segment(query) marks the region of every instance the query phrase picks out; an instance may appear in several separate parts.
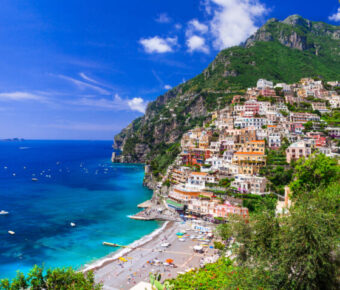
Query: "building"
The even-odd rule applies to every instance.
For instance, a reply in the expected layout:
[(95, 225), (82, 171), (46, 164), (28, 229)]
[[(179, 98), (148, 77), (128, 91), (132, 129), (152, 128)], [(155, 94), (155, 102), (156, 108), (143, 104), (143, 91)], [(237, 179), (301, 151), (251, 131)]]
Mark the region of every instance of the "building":
[(257, 129), (261, 128), (263, 126), (267, 125), (268, 123), (266, 118), (257, 117), (253, 117), (247, 118), (239, 117), (238, 119), (237, 117), (234, 123), (234, 126), (239, 128), (243, 128), (254, 127)]
[(246, 142), (246, 144), (242, 147), (242, 151), (247, 152), (259, 152), (263, 154), (265, 153), (265, 140), (254, 140)]
[(281, 134), (279, 133), (270, 133), (268, 136), (268, 146), (273, 149), (276, 149), (281, 147)]
[(191, 169), (189, 167), (181, 166), (181, 167), (177, 169), (178, 168), (173, 168), (170, 175), (170, 180), (174, 183), (184, 183), (186, 182), (188, 178), (190, 173), (191, 173)]
[(328, 132), (329, 136), (331, 136), (333, 138), (340, 138), (340, 127), (327, 127), (326, 130)]
[(241, 193), (243, 193), (262, 194), (266, 192), (267, 179), (264, 177), (259, 177), (250, 175), (242, 174), (237, 174), (231, 184), (231, 188), (232, 187)]
[(197, 190), (201, 190), (205, 188), (205, 184), (208, 183), (213, 183), (215, 182), (215, 178), (214, 176), (210, 176), (208, 173), (202, 172), (192, 172), (189, 176), (186, 184), (186, 188), (191, 189)]
[(305, 123), (309, 121), (320, 121), (320, 117), (318, 115), (309, 113), (304, 113), (296, 112), (292, 113), (292, 111), (289, 116), (290, 121), (292, 122)]
[(242, 174), (256, 174), (259, 172), (260, 168), (266, 165), (266, 157), (267, 156), (262, 153), (258, 152), (236, 152), (234, 155), (233, 160), (233, 164), (235, 164), (239, 166), (239, 173)]
[(249, 213), (248, 208), (242, 207), (237, 206), (233, 205), (227, 201), (223, 204), (220, 204), (216, 206), (215, 213), (214, 217), (226, 218), (230, 217), (232, 215), (238, 215), (246, 219), (250, 218), (249, 217)]
[(329, 108), (328, 110), (325, 103), (319, 102), (317, 103), (312, 103), (312, 109), (315, 110), (313, 111), (318, 110), (321, 114), (330, 112)]
[(296, 160), (302, 157), (308, 158), (312, 153), (312, 145), (310, 142), (303, 140), (301, 140), (290, 145), (286, 150), (286, 159), (289, 164), (292, 160)]
[(250, 101), (246, 101), (244, 105), (244, 111), (249, 112), (250, 112), (254, 115), (259, 113), (260, 109), (260, 104), (255, 100), (248, 100)]
[(201, 198), (199, 199), (193, 199), (188, 205), (188, 209), (192, 214), (204, 216), (207, 215), (213, 216), (215, 212), (216, 208), (217, 204), (218, 206), (218, 201), (212, 201), (209, 199)]
[(267, 88), (273, 88), (273, 83), (272, 81), (268, 81), (264, 79), (259, 79), (257, 82), (257, 89), (261, 89), (260, 90)]

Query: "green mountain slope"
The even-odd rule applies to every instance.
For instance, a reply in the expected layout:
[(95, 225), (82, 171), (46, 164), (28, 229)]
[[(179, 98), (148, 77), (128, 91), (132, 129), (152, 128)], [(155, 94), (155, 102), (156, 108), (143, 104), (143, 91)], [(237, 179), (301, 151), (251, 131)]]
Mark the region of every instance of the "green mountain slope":
[(115, 137), (115, 147), (121, 149), (123, 153), (119, 159), (120, 162), (150, 162), (155, 175), (164, 170), (178, 152), (178, 142), (183, 133), (194, 126), (199, 125), (209, 116), (209, 112), (222, 107), (231, 102), (232, 96), (244, 92), (247, 87), (255, 86), (258, 79), (263, 78), (277, 82), (293, 83), (304, 77), (319, 77), (325, 80), (340, 80), (340, 26), (335, 26), (320, 22), (312, 22), (294, 14), (283, 21), (271, 19), (243, 44), (223, 50), (217, 55), (215, 59), (201, 74), (169, 91), (149, 104), (144, 116), (135, 120), (131, 124)]

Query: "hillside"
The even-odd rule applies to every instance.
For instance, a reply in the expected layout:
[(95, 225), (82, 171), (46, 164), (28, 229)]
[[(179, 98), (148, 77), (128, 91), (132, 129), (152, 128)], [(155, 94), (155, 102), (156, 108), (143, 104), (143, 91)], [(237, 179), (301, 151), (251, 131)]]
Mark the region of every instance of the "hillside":
[(241, 45), (222, 50), (211, 64), (200, 74), (194, 78), (172, 89), (149, 104), (144, 116), (137, 119), (115, 136), (115, 148), (122, 149), (122, 154), (117, 161), (122, 162), (150, 162), (154, 173), (162, 172), (178, 153), (178, 142), (183, 133), (197, 125), (201, 125), (204, 120), (209, 117), (209, 112), (222, 107), (230, 103), (233, 95), (241, 93), (248, 87), (255, 86), (258, 79), (263, 78), (279, 82), (293, 83), (304, 77), (318, 77), (326, 81), (340, 78), (340, 26), (335, 26), (320, 22), (310, 21), (294, 14), (283, 21), (272, 18), (253, 35)]

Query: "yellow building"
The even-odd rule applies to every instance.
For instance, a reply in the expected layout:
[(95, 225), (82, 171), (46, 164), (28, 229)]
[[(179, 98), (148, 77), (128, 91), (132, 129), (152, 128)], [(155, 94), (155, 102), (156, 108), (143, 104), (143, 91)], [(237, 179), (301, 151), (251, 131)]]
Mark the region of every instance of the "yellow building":
[(264, 154), (265, 152), (265, 141), (263, 140), (254, 140), (246, 142), (245, 146), (244, 146), (242, 151), (249, 152), (259, 152)]
[(237, 164), (239, 167), (239, 173), (242, 174), (258, 174), (261, 167), (265, 166), (266, 164), (266, 155), (263, 154), (265, 153), (257, 152), (236, 152), (233, 157), (233, 164)]

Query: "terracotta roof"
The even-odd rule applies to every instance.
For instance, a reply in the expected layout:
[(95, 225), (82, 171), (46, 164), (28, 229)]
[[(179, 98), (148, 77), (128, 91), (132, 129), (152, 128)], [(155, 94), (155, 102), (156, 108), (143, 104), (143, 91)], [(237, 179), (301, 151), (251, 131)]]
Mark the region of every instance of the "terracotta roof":
[(196, 196), (200, 195), (200, 192), (190, 192), (184, 191), (174, 188), (173, 191), (179, 193), (186, 195), (192, 195)]
[(208, 173), (200, 172), (192, 172), (191, 175), (199, 175), (204, 176), (208, 175)]
[(249, 141), (251, 142), (264, 143), (266, 141), (262, 140), (252, 140), (254, 141)]

